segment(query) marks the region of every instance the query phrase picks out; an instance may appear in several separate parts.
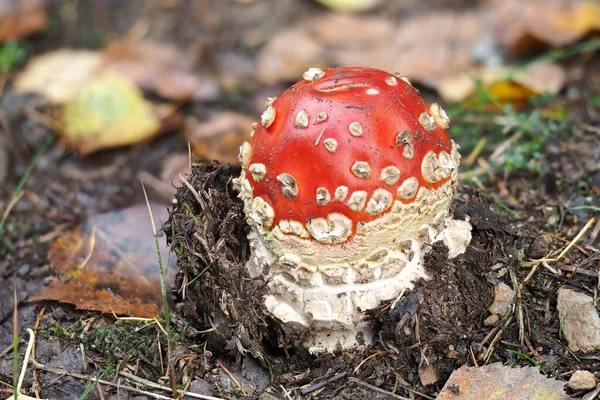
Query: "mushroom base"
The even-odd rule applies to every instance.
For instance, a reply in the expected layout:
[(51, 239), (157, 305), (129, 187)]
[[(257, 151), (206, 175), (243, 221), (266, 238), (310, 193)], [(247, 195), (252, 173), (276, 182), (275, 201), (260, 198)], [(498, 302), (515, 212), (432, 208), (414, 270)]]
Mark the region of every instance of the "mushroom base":
[[(276, 263), (270, 264), (269, 293), (265, 298), (265, 305), (272, 314), (285, 323), (293, 325), (304, 337), (304, 345), (311, 353), (328, 352), (372, 344), (373, 338), (372, 324), (365, 312), (379, 306), (382, 302), (400, 298), (404, 292), (413, 288), (417, 279), (429, 279), (423, 265), (425, 254), (429, 251), (431, 242), (443, 241), (448, 247), (450, 257), (463, 253), (471, 238), (471, 226), (468, 222), (444, 218), (441, 227), (428, 227), (429, 234), (433, 234), (424, 246), (421, 240), (407, 240), (395, 250), (390, 252), (384, 263), (365, 263), (354, 266), (329, 267), (323, 270), (310, 271), (303, 268), (292, 270)], [(259, 273), (261, 262), (270, 254), (260, 241), (258, 235), (251, 233), (250, 238), (253, 255), (247, 265), (249, 270)], [(368, 275), (371, 279), (363, 279)]]

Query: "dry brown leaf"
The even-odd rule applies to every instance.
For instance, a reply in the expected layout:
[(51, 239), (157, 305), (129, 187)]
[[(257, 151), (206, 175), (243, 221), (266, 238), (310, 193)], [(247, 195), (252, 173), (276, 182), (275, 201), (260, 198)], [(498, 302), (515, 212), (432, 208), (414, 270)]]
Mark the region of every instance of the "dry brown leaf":
[[(29, 299), (30, 301), (53, 300), (71, 304), (80, 309), (142, 317), (153, 317), (159, 313), (162, 302), (160, 287), (160, 277), (154, 237), (146, 205), (143, 204), (119, 211), (92, 217), (82, 226), (54, 241), (50, 248), (49, 259), (54, 269), (60, 278), (43, 289), (41, 293)], [(161, 242), (161, 255), (166, 259), (167, 250)], [(155, 211), (165, 208), (154, 204)], [(160, 221), (156, 213), (155, 220)]]
[(469, 72), (443, 78), (435, 87), (439, 94), (447, 101), (457, 102), (462, 101), (475, 94), (477, 90), (476, 80), (480, 81), (483, 87), (496, 99), (502, 102), (521, 102), (532, 96), (544, 94), (557, 94), (564, 86), (566, 79), (566, 73), (560, 65), (549, 63), (536, 63), (525, 69), (517, 67), (497, 67), (475, 68)]
[[(266, 44), (257, 56), (258, 78), (263, 82), (271, 84), (280, 81), (297, 81), (309, 67), (319, 67), (323, 68), (343, 63), (339, 58), (338, 52), (344, 50), (343, 55), (347, 52), (356, 52), (358, 57), (366, 52), (370, 53), (389, 46), (391, 40), (382, 40), (382, 38), (391, 38), (395, 32), (391, 22), (379, 17), (370, 17), (339, 14), (330, 13), (303, 21), (287, 30), (274, 36), (272, 40)], [(358, 65), (377, 67), (384, 69), (387, 64), (385, 60), (364, 57)]]
[(379, 0), (314, 0), (316, 1), (324, 6), (336, 11), (347, 12), (355, 12), (368, 10), (373, 8), (382, 2)]
[(565, 400), (570, 398), (563, 389), (565, 383), (553, 379), (547, 378), (540, 373), (539, 368), (534, 367), (514, 368), (497, 363), (493, 363), (479, 368), (471, 367), (465, 365), (454, 371), (446, 383), (436, 400), (512, 400), (517, 399), (540, 400)]
[(60, 104), (70, 101), (81, 88), (109, 71), (122, 76), (133, 82), (143, 90), (151, 91), (165, 98), (180, 101), (191, 99), (202, 100), (210, 100), (217, 97), (220, 89), (216, 80), (207, 74), (200, 74), (195, 70), (196, 59), (172, 45), (159, 42), (145, 41), (133, 45), (125, 41), (110, 45), (104, 52), (62, 49), (41, 55), (33, 59), (15, 81), (15, 89), (19, 92), (36, 92), (47, 98), (50, 102)]
[(82, 86), (94, 78), (101, 71), (102, 59), (99, 53), (93, 51), (62, 49), (37, 56), (28, 64), (26, 68), (17, 78), (14, 83), (14, 88), (19, 92), (37, 92), (53, 103), (63, 103), (72, 99)]
[(472, 50), (477, 44), (486, 39), (486, 28), (487, 14), (482, 10), (464, 13), (433, 13), (408, 19), (399, 24), (398, 28), (385, 18), (329, 14), (303, 22), (276, 36), (258, 54), (258, 76), (261, 81), (271, 84), (281, 80), (290, 81), (297, 80), (308, 67), (328, 67), (338, 65), (361, 65), (399, 73), (407, 76), (412, 80), (434, 87), (444, 76), (455, 75), (473, 66)]
[(553, 47), (561, 47), (575, 43), (590, 32), (600, 29), (600, 2), (587, 0), (496, 0), (491, 4), (494, 11), (496, 37), (503, 46), (515, 54), (522, 54), (534, 51), (545, 45), (549, 45)]
[(222, 163), (230, 163), (234, 165), (240, 164), (237, 157), (240, 147), (244, 141), (250, 141), (250, 133), (252, 129), (251, 125), (255, 120), (247, 116), (229, 111), (220, 114), (208, 121), (200, 124), (189, 122), (186, 135), (192, 146), (193, 151), (196, 156), (209, 160), (218, 160)]
[(103, 56), (107, 63), (107, 68), (127, 77), (145, 90), (152, 91), (165, 98), (181, 101), (190, 99), (203, 100), (215, 99), (219, 93), (219, 87), (215, 79), (207, 74), (200, 74), (196, 71), (197, 59), (194, 52), (185, 52), (171, 44), (148, 40), (133, 44), (125, 40), (113, 43), (104, 51)]
[(46, 0), (3, 0), (0, 4), (0, 42), (4, 42), (8, 40), (18, 40), (29, 35), (40, 31), (44, 29), (48, 22), (48, 18), (46, 8)]
[(62, 126), (61, 137), (65, 143), (76, 148), (80, 154), (84, 155), (102, 149), (133, 144), (149, 138), (158, 133), (160, 126), (160, 121), (155, 113), (151, 104), (145, 100), (138, 88), (131, 82), (124, 77), (110, 72), (82, 86), (72, 100), (65, 104), (62, 114)]

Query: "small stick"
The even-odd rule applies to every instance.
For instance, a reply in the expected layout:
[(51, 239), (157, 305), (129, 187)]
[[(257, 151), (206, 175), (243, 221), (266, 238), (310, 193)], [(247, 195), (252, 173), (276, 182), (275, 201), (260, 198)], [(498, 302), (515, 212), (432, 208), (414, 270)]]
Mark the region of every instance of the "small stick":
[(547, 258), (537, 259), (533, 259), (530, 261), (537, 262), (556, 262), (560, 260), (568, 251), (572, 247), (576, 244), (590, 227), (595, 221), (592, 217), (585, 225), (581, 230), (556, 258), (552, 258), (548, 259)]
[[(410, 400), (408, 397), (400, 396), (394, 393), (390, 392), (387, 391), (372, 385), (359, 379), (350, 377), (348, 380), (357, 384), (365, 387), (372, 390), (372, 391), (386, 395), (391, 397), (395, 399), (404, 400)], [(433, 400), (433, 397), (430, 397), (422, 394), (420, 395), (424, 397), (427, 399), (431, 399)]]
[(470, 346), (469, 347), (469, 351), (473, 362), (476, 368), (479, 368), (479, 366), (473, 351), (472, 345)]
[(362, 365), (371, 359), (379, 355), (384, 354), (385, 354), (385, 352), (381, 350), (378, 351), (372, 354), (367, 357), (357, 365), (357, 367), (353, 370), (352, 374), (354, 374), (359, 370)]
[(246, 394), (244, 390), (237, 380), (232, 374), (221, 361), (217, 359), (216, 362), (224, 371), (232, 380), (243, 393)]
[(308, 394), (317, 390), (329, 384), (337, 381), (343, 378), (347, 375), (347, 372), (341, 372), (329, 378), (315, 384), (311, 385), (308, 386), (301, 389), (301, 393), (304, 395)]
[[(30, 360), (35, 368), (47, 372), (59, 375), (63, 375), (87, 381), (91, 380), (101, 384), (126, 390), (131, 392), (138, 393), (149, 396), (149, 397), (159, 399), (172, 400), (172, 397), (168, 397), (158, 394), (146, 391), (133, 387), (124, 385), (118, 382), (112, 382), (100, 379), (97, 379), (88, 375), (84, 375), (58, 368), (46, 366), (34, 360)], [(178, 390), (182, 395), (205, 400), (225, 400), (221, 398)], [(171, 388), (148, 381), (138, 377), (136, 377), (138, 382), (151, 387), (165, 391), (170, 392)], [(120, 375), (123, 372), (119, 372)]]

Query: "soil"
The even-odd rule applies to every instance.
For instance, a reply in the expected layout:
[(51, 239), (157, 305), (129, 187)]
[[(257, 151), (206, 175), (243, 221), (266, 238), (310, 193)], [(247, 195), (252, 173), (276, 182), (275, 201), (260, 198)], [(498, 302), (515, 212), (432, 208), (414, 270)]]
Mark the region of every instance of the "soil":
[[(24, 389), (48, 399), (78, 398), (92, 382), (89, 378), (103, 373), (112, 386), (100, 382), (86, 398), (142, 399), (155, 397), (123, 388), (137, 383), (116, 372), (124, 372), (168, 387), (169, 372), (180, 384), (187, 376), (196, 378), (190, 389), (197, 393), (225, 398), (318, 398), (360, 399), (435, 398), (453, 370), (461, 366), (498, 362), (510, 365), (531, 366), (533, 360), (547, 375), (564, 381), (578, 368), (600, 373), (600, 359), (594, 354), (572, 354), (561, 339), (556, 305), (557, 289), (567, 286), (592, 294), (597, 293), (599, 268), (598, 237), (588, 235), (560, 261), (552, 264), (557, 274), (541, 266), (530, 278), (523, 262), (566, 246), (592, 217), (597, 218), (600, 193), (600, 111), (586, 102), (600, 93), (600, 57), (596, 55), (568, 60), (579, 67), (568, 90), (555, 100), (566, 107), (574, 122), (546, 143), (536, 170), (489, 174), (484, 181), (461, 183), (454, 205), (455, 218), (469, 217), (474, 227), (472, 241), (465, 254), (448, 261), (444, 245), (435, 245), (425, 261), (430, 280), (422, 281), (393, 308), (387, 303), (371, 313), (377, 322), (378, 338), (373, 348), (314, 357), (296, 345), (297, 338), (262, 309), (260, 301), (265, 282), (249, 277), (243, 265), (249, 254), (246, 226), (231, 178), (240, 173), (233, 167), (207, 162), (195, 165), (187, 181), (199, 193), (200, 203), (188, 188), (179, 190), (169, 219), (163, 227), (164, 236), (179, 256), (179, 277), (171, 295), (175, 345), (172, 351), (174, 371), (167, 371), (166, 344), (156, 324), (125, 321), (55, 303), (32, 303), (25, 300), (55, 277), (47, 257), (50, 241), (94, 214), (116, 210), (144, 201), (138, 180), (141, 171), (160, 176), (162, 161), (170, 154), (187, 151), (187, 142), (176, 132), (126, 148), (102, 152), (81, 158), (56, 141), (44, 153), (26, 185), (25, 195), (15, 204), (0, 239), (0, 397), (9, 397), (13, 380), (13, 286), (16, 290), (21, 361), (28, 338), (25, 328), (36, 330), (36, 360), (47, 368), (27, 372)], [(302, 16), (321, 11), (312, 1), (256, 1), (249, 7), (236, 2), (208, 1), (174, 1), (179, 7), (168, 7), (158, 2), (86, 1), (51, 2), (48, 32), (27, 39), (29, 59), (47, 50), (69, 47), (97, 48), (103, 41), (126, 34), (129, 28), (143, 17), (156, 27), (149, 35), (201, 52), (205, 70), (212, 71), (219, 55), (235, 53), (251, 61), (254, 49), (245, 48), (244, 36), (251, 32), (266, 39)], [(15, 94), (9, 74), (0, 99), (0, 144), (4, 140), (10, 161), (5, 182), (0, 187), (0, 210), (4, 210), (35, 153), (52, 133), (48, 127), (30, 118), (30, 109), (42, 110), (38, 96)], [(229, 107), (257, 115), (256, 98), (264, 98), (265, 89), (252, 81), (244, 93), (225, 93), (213, 102), (193, 102), (182, 106), (181, 113), (203, 119)], [(515, 310), (490, 327), (484, 324), (493, 300), (492, 287), (500, 281), (521, 291)], [(437, 382), (424, 387), (418, 372), (428, 365), (435, 367)], [(390, 6), (384, 13), (421, 12), (418, 1), (403, 7)], [(462, 10), (469, 1), (440, 1), (440, 7)], [(170, 397), (169, 391), (145, 387), (148, 392)], [(181, 204), (191, 205), (193, 214), (202, 216), (196, 222)], [(552, 241), (536, 240), (544, 232)], [(436, 95), (421, 88), (428, 100)]]

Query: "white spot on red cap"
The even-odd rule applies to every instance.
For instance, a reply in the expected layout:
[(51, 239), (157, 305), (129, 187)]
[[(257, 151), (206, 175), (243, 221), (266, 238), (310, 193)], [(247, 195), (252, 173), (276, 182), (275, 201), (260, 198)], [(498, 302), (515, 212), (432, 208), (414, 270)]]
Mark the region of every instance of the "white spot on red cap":
[(311, 81), (315, 81), (321, 79), (325, 76), (325, 72), (318, 68), (310, 68), (305, 72), (303, 74), (303, 79), (310, 82)]
[(391, 206), (393, 198), (392, 194), (386, 190), (380, 188), (375, 190), (372, 196), (367, 205), (366, 210), (367, 215), (376, 215), (380, 214)]
[(397, 195), (404, 199), (409, 199), (413, 198), (416, 194), (419, 187), (418, 178), (412, 177), (407, 179), (401, 184), (397, 190)]
[(344, 242), (352, 233), (352, 221), (341, 213), (332, 213), (327, 216), (327, 218), (317, 218), (307, 221), (307, 230), (313, 238), (320, 242), (332, 244)]
[(274, 121), (276, 117), (276, 112), (275, 107), (271, 104), (269, 104), (266, 109), (261, 116), (261, 123), (262, 125), (265, 129), (271, 126), (271, 125)]
[(351, 169), (352, 173), (358, 178), (365, 179), (369, 178), (369, 177), (371, 173), (371, 169), (368, 163), (363, 161), (357, 161), (352, 165)]
[(414, 140), (412, 134), (410, 130), (406, 129), (398, 134), (396, 138), (396, 143), (398, 146), (405, 145), (402, 155), (407, 159), (413, 159), (414, 155)]
[(331, 153), (335, 153), (336, 150), (338, 146), (338, 144), (336, 140), (332, 138), (328, 138), (324, 140), (323, 144), (326, 150)]
[(376, 95), (380, 93), (379, 90), (378, 90), (374, 88), (370, 88), (366, 90), (366, 94), (371, 95)]
[(266, 174), (266, 168), (264, 164), (260, 163), (254, 163), (250, 165), (248, 169), (252, 176), (255, 182), (259, 182), (263, 180)]
[(362, 125), (358, 122), (355, 121), (350, 124), (348, 129), (351, 135), (357, 137), (359, 137), (363, 135), (363, 129)]
[(329, 191), (325, 188), (324, 187), (320, 187), (316, 189), (316, 203), (323, 206), (327, 205), (330, 202), (331, 198)]
[(317, 124), (323, 122), (328, 119), (328, 114), (324, 111), (320, 111), (317, 113), (317, 117), (314, 123), (315, 124)]
[(298, 128), (304, 129), (308, 127), (309, 123), (309, 119), (307, 111), (304, 108), (297, 113), (295, 120), (295, 127)]
[(443, 129), (448, 129), (450, 122), (450, 120), (445, 111), (436, 103), (432, 103), (430, 106), (429, 111), (435, 120), (438, 125)]
[(393, 166), (390, 166), (383, 168), (380, 175), (380, 180), (389, 185), (393, 185), (398, 182), (399, 178), (400, 178), (401, 172), (397, 167)]
[(385, 81), (389, 86), (397, 86), (398, 83), (396, 78), (394, 76), (390, 76), (386, 78)]
[(351, 194), (349, 199), (347, 203), (348, 207), (353, 211), (358, 212), (362, 211), (366, 203), (367, 196), (367, 192), (365, 191), (356, 191)]
[(336, 188), (334, 195), (334, 201), (343, 202), (347, 196), (348, 192), (348, 187), (346, 186), (340, 186)]
[(419, 115), (419, 121), (420, 123), (427, 132), (432, 132), (436, 129), (435, 118), (428, 113), (424, 112)]
[(252, 147), (250, 143), (246, 142), (245, 142), (241, 145), (240, 150), (240, 152), (238, 156), (239, 161), (242, 168), (243, 169), (247, 169), (250, 162), (250, 160), (252, 156)]
[(295, 178), (289, 174), (285, 173), (277, 176), (277, 180), (281, 185), (281, 189), (284, 196), (289, 199), (295, 199), (298, 194), (298, 187)]

